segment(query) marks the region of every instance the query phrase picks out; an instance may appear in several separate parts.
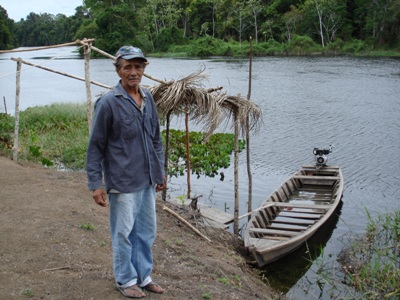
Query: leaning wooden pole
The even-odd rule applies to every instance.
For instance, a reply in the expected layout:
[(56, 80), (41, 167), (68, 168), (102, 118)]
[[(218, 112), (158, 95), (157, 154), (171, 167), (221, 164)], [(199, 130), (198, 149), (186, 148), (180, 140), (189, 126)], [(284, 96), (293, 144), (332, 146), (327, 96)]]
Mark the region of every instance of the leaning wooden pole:
[(19, 111), (20, 91), (20, 78), (21, 72), (22, 60), (20, 59), (18, 61), (17, 59), (17, 64), (16, 85), (16, 89), (15, 110), (15, 120), (14, 131), (13, 160), (16, 161), (18, 160), (18, 156), (19, 130)]
[[(13, 58), (12, 56), (11, 60), (18, 62), (18, 60), (21, 60), (22, 63), (27, 65), (31, 66), (47, 71), (58, 74), (64, 76), (82, 81), (85, 81), (85, 78), (80, 77), (63, 72), (62, 72), (52, 69), (42, 66), (28, 62), (19, 58)], [(93, 81), (89, 81), (91, 82), (91, 84), (111, 90), (113, 88), (110, 86), (106, 85)]]
[(186, 135), (186, 153), (187, 159), (186, 157), (187, 181), (187, 199), (190, 199), (191, 190), (190, 171), (191, 173), (190, 164), (190, 144), (189, 125), (189, 104), (187, 100), (186, 105), (185, 117)]
[(165, 143), (164, 162), (164, 171), (167, 181), (166, 179), (166, 184), (165, 188), (162, 192), (162, 198), (165, 202), (166, 200), (168, 184), (168, 160), (169, 154), (170, 126), (170, 120), (172, 111), (169, 111), (166, 115), (166, 135), (165, 133), (166, 138)]
[(238, 235), (239, 231), (238, 217), (239, 215), (239, 177), (238, 173), (239, 157), (239, 137), (238, 139), (239, 134), (238, 115), (237, 117), (238, 113), (235, 109), (234, 116), (234, 134), (235, 132), (234, 140), (234, 223), (233, 228), (235, 236), (236, 235)]
[(187, 226), (197, 234), (209, 242), (211, 242), (211, 240), (203, 234), (187, 221), (180, 216), (172, 210), (165, 206), (164, 205), (163, 210), (167, 212), (176, 218), (180, 221)]
[[(247, 115), (246, 122), (246, 149), (247, 163), (248, 185), (248, 212), (252, 211), (252, 178), (251, 167), (250, 146), (250, 142), (249, 115)], [(252, 54), (253, 56), (252, 50), (253, 52), (252, 45), (252, 37), (250, 37), (250, 44), (249, 65), (249, 77), (248, 92), (247, 97), (248, 101), (250, 101), (251, 95), (252, 73)], [(249, 221), (251, 217), (249, 214)]]
[(84, 46), (84, 50), (85, 68), (85, 83), (86, 87), (87, 107), (87, 113), (88, 131), (90, 132), (91, 129), (93, 112), (92, 105), (91, 85), (90, 76), (90, 60), (91, 46), (91, 42), (87, 42)]

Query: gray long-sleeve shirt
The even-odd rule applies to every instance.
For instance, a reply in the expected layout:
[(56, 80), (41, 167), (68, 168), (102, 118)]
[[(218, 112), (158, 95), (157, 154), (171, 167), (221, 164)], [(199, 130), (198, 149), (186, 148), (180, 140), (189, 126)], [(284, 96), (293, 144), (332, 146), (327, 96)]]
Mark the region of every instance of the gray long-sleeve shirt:
[(113, 90), (100, 97), (95, 104), (94, 117), (89, 142), (87, 156), (87, 176), (89, 189), (93, 190), (104, 187), (102, 178), (103, 172), (106, 191), (115, 190), (122, 193), (130, 193), (141, 189), (150, 184), (162, 184), (164, 176), (164, 156), (157, 109), (152, 95), (147, 89), (140, 87), (140, 91), (145, 105), (142, 112), (119, 82)]

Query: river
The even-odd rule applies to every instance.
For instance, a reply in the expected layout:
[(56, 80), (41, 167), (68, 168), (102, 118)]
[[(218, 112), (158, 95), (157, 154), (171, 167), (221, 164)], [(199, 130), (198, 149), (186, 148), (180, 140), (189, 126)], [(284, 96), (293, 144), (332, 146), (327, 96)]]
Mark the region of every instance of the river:
[[(322, 254), (317, 249), (312, 258), (313, 264), (307, 267), (299, 257), (308, 251), (302, 250), (266, 269), (266, 276), (272, 285), (278, 287), (291, 299), (329, 299), (329, 287), (318, 288), (316, 270), (322, 261), (334, 263), (336, 257), (347, 243), (347, 236), (363, 233), (368, 220), (366, 210), (373, 216), (399, 208), (400, 176), (400, 60), (391, 58), (319, 57), (267, 57), (253, 59), (252, 93), (250, 98), (261, 108), (263, 115), (263, 126), (257, 134), (252, 133), (250, 142), (253, 183), (253, 208), (257, 207), (262, 200), (303, 164), (313, 163), (312, 148), (335, 146), (329, 157), (329, 163), (342, 167), (345, 181), (343, 203), (338, 217), (322, 236), (325, 247)], [(183, 59), (151, 58), (146, 73), (154, 77), (165, 80), (181, 78), (203, 67), (209, 79), (203, 82), (205, 88), (222, 86), (228, 94), (247, 96), (249, 60), (220, 58), (200, 59)], [(24, 65), (21, 75), (21, 109), (58, 102), (85, 102), (85, 83)], [(0, 96), (6, 99), (8, 113), (14, 113), (16, 63), (9, 57), (20, 57), (31, 62), (84, 78), (84, 62), (77, 55), (74, 47), (8, 54), (0, 54)], [(202, 201), (233, 213), (233, 167), (224, 170), (225, 178), (223, 182), (216, 178), (192, 178), (192, 195), (203, 194)], [(92, 59), (91, 64), (91, 80), (112, 86), (116, 83), (117, 77), (111, 61), (107, 59)], [(246, 156), (244, 151), (240, 156), (239, 184), (240, 214), (245, 213), (247, 208), (247, 181)], [(185, 179), (172, 180), (172, 195), (186, 195)], [(106, 89), (94, 86), (92, 90), (93, 98)], [(183, 128), (183, 118), (174, 120), (174, 126)], [(157, 84), (145, 77), (142, 84), (154, 85)], [(0, 113), (6, 109), (2, 101), (0, 105)], [(192, 130), (199, 130), (195, 125), (191, 125)]]

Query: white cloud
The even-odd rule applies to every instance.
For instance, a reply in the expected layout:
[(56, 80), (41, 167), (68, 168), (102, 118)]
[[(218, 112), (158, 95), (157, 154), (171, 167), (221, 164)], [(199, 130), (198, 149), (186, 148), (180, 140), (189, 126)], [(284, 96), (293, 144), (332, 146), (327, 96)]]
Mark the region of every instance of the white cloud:
[(82, 5), (83, 0), (69, 0), (65, 1), (55, 0), (0, 0), (0, 4), (7, 12), (9, 18), (15, 20), (13, 21), (18, 21), (22, 18), (26, 19), (27, 15), (33, 12), (37, 14), (48, 13), (56, 15), (59, 13), (64, 14), (67, 16), (71, 16), (75, 14), (75, 8)]

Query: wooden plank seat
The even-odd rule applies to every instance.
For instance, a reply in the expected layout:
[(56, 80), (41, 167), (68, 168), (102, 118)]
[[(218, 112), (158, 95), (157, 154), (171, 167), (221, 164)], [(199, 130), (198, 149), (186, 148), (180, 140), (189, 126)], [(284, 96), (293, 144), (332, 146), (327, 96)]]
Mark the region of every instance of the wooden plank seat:
[(279, 216), (291, 218), (303, 219), (307, 219), (316, 220), (321, 218), (322, 214), (312, 214), (306, 213), (308, 214), (302, 213), (298, 213), (290, 211), (284, 211), (279, 214)]
[(273, 223), (291, 224), (296, 225), (300, 225), (307, 226), (312, 225), (317, 221), (315, 220), (310, 220), (291, 218), (283, 217), (279, 217), (274, 220), (273, 219)]
[(279, 236), (263, 235), (265, 236), (261, 236), (260, 239), (272, 240), (276, 240), (280, 241), (287, 240), (291, 237), (287, 236)]
[(307, 212), (299, 210), (294, 209), (292, 210), (282, 210), (279, 215), (283, 215), (286, 216), (291, 213), (290, 217), (295, 217), (300, 218), (304, 215), (308, 216), (308, 215), (312, 216), (312, 215), (317, 217), (318, 218), (326, 212), (320, 211), (307, 211)]
[(282, 236), (296, 236), (302, 234), (299, 232), (282, 230), (278, 230), (261, 228), (249, 228), (250, 232), (255, 233), (270, 235), (275, 236), (273, 235)]
[(273, 223), (266, 227), (269, 229), (282, 230), (299, 231), (303, 231), (310, 225), (297, 225), (281, 223), (271, 222)]
[(331, 206), (332, 205), (314, 204), (309, 204), (297, 203), (289, 202), (291, 203), (281, 202), (275, 202), (275, 205), (273, 206), (279, 207), (298, 208), (318, 209), (329, 209)]
[(339, 180), (340, 178), (341, 177), (335, 176), (322, 176), (304, 175), (296, 175), (291, 178), (297, 179), (316, 180)]

